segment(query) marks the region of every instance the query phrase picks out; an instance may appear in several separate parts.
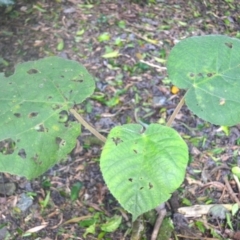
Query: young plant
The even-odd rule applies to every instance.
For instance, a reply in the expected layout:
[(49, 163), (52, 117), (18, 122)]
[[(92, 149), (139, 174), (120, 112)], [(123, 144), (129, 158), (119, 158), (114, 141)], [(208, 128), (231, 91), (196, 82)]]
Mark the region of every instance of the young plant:
[(232, 126), (240, 122), (240, 99), (239, 95), (240, 87), (240, 40), (218, 35), (193, 37), (183, 40), (174, 47), (169, 56), (167, 66), (169, 78), (176, 87), (186, 89), (186, 93), (176, 108), (166, 126), (151, 123), (148, 127), (137, 124), (127, 124), (113, 128), (106, 139), (87, 123), (82, 118), (73, 107), (92, 94), (94, 90), (94, 80), (82, 66), (75, 62), (55, 57), (48, 58), (33, 62), (25, 63), (17, 66), (15, 74), (7, 78), (0, 74), (0, 112), (1, 116), (0, 135), (0, 171), (24, 176), (29, 179), (39, 176), (59, 160), (64, 159), (73, 148), (77, 137), (80, 133), (80, 126), (75, 122), (69, 121), (69, 112), (102, 141), (106, 141), (100, 160), (100, 167), (105, 181), (110, 191), (124, 208), (132, 214), (134, 220), (143, 213), (158, 206), (168, 200), (173, 192), (180, 186), (183, 181), (188, 160), (188, 150), (187, 145), (178, 133), (170, 127), (177, 113), (185, 102), (191, 111), (203, 119), (217, 125)]
[(100, 164), (101, 169), (104, 179), (107, 184), (109, 189), (123, 207), (133, 215), (133, 221), (141, 214), (156, 207), (170, 198), (171, 193), (177, 189), (183, 181), (188, 160), (188, 151), (187, 146), (183, 140), (174, 129), (170, 128), (172, 122), (185, 101), (190, 110), (203, 119), (217, 125), (231, 126), (240, 122), (240, 57), (239, 53), (240, 47), (240, 40), (218, 35), (211, 35), (209, 36), (193, 37), (183, 40), (174, 47), (169, 56), (167, 65), (168, 75), (173, 84), (179, 88), (186, 89), (186, 93), (176, 108), (173, 114), (168, 121), (167, 126), (163, 126), (156, 124), (151, 124), (145, 129), (142, 125), (131, 124), (115, 127), (110, 133), (101, 155)]

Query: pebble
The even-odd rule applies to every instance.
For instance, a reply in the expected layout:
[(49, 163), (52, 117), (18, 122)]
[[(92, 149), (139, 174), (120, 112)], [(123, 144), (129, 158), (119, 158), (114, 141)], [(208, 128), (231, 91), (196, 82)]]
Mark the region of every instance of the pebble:
[(69, 7), (71, 8), (67, 8), (63, 10), (63, 13), (68, 14), (76, 12), (76, 9), (73, 7)]
[(162, 96), (154, 96), (153, 99), (153, 103), (154, 107), (158, 107), (163, 106), (166, 102), (167, 98), (166, 100), (166, 97)]
[(8, 196), (13, 195), (16, 190), (16, 184), (14, 183), (0, 183), (0, 194), (6, 195)]
[(17, 207), (23, 212), (25, 212), (33, 203), (33, 199), (25, 194), (26, 193), (22, 193), (20, 196), (20, 200), (18, 202), (16, 206)]

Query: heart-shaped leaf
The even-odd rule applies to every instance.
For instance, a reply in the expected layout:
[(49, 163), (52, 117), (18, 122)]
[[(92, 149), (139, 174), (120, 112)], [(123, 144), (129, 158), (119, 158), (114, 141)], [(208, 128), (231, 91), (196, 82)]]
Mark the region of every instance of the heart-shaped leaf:
[(205, 120), (218, 125), (231, 126), (240, 123), (240, 77), (240, 40), (220, 35), (210, 35), (208, 36), (191, 37), (181, 41), (174, 47), (169, 56), (167, 67), (169, 76), (174, 85), (180, 88), (188, 89), (185, 98), (187, 106), (198, 116)]
[(123, 207), (133, 215), (133, 221), (141, 214), (156, 207), (170, 198), (171, 193), (177, 189), (183, 181), (185, 173), (185, 169), (188, 161), (188, 149), (186, 144), (177, 132), (171, 128), (157, 124), (152, 124), (144, 131), (142, 126), (137, 124), (127, 124), (122, 126), (118, 126), (112, 129), (108, 136), (107, 140), (101, 155), (100, 164), (104, 179), (109, 189), (113, 195), (120, 203)]
[(84, 67), (76, 62), (56, 57), (50, 57), (41, 60), (29, 62), (17, 65), (14, 75), (7, 78), (0, 74), (0, 113), (1, 117), (0, 128), (0, 171), (27, 177), (29, 179), (39, 176), (59, 160), (65, 159), (67, 155), (75, 146), (77, 136), (81, 133), (79, 124), (70, 120), (68, 111), (73, 105), (81, 102), (91, 95), (94, 90), (95, 85), (91, 76)]

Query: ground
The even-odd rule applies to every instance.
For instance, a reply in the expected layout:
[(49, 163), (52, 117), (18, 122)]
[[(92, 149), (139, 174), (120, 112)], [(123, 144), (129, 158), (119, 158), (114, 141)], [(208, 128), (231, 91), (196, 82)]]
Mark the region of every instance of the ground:
[[(18, 0), (14, 6), (0, 7), (0, 72), (11, 75), (16, 64), (49, 56), (57, 56), (78, 61), (85, 66), (94, 77), (96, 82), (96, 90), (93, 96), (81, 105), (84, 118), (106, 136), (112, 127), (126, 123), (133, 123), (141, 121), (147, 123), (165, 123), (184, 94), (184, 90), (175, 93), (166, 73), (166, 60), (171, 48), (183, 38), (209, 34), (223, 34), (234, 37), (240, 38), (240, 21), (238, 0), (210, 0), (206, 1), (188, 0), (162, 0), (137, 3), (126, 0), (104, 1), (58, 0), (52, 1), (48, 0), (30, 1)], [(0, 239), (84, 239), (84, 233), (88, 232), (86, 239), (150, 239), (156, 216), (155, 212), (132, 225), (131, 216), (123, 210), (107, 189), (99, 169), (99, 158), (102, 144), (90, 137), (89, 131), (85, 130), (78, 140), (77, 145), (65, 162), (59, 163), (42, 176), (32, 181), (2, 173), (1, 180), (5, 185), (0, 188), (1, 195), (0, 200), (1, 224)], [(166, 219), (170, 222), (167, 226), (173, 225), (173, 229), (168, 230), (168, 238), (161, 235), (157, 239), (240, 239), (239, 234), (238, 214), (231, 218), (232, 227), (225, 220), (213, 219), (208, 216), (187, 219), (175, 212), (178, 207), (199, 204), (232, 203), (236, 201), (228, 186), (237, 192), (237, 186), (231, 174), (231, 167), (239, 162), (240, 126), (229, 128), (229, 136), (217, 126), (212, 125), (196, 117), (184, 106), (172, 125), (187, 142), (190, 150), (190, 160), (184, 182), (167, 205), (168, 210)], [(122, 216), (123, 221), (116, 231), (108, 233), (100, 228), (115, 215)], [(34, 200), (26, 211), (21, 212), (16, 206), (24, 192)], [(76, 201), (70, 201), (70, 191), (75, 184), (83, 185)], [(109, 53), (113, 56), (103, 56)], [(139, 230), (143, 225), (143, 231)]]

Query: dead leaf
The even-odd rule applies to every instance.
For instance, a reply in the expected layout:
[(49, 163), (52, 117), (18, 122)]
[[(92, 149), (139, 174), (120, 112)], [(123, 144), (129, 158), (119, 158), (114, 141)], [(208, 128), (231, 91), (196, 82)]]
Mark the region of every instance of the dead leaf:
[(47, 222), (39, 226), (34, 227), (26, 231), (26, 233), (34, 233), (39, 231), (45, 228), (48, 224)]

